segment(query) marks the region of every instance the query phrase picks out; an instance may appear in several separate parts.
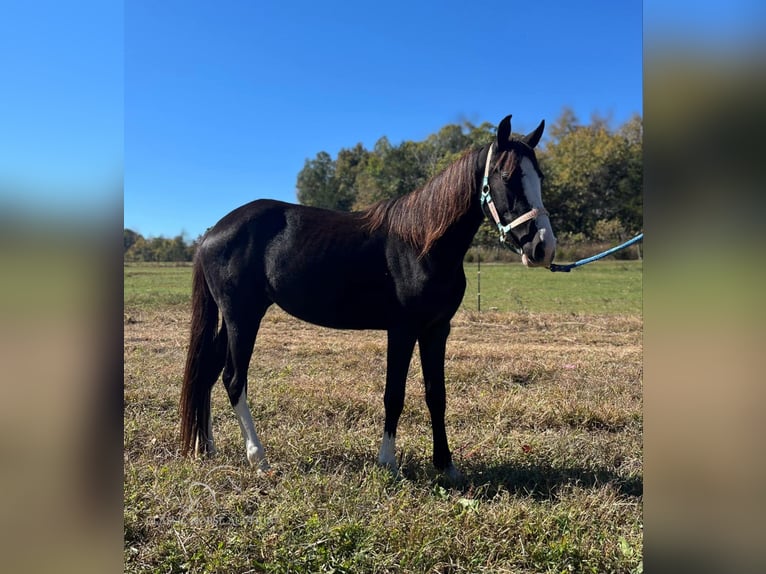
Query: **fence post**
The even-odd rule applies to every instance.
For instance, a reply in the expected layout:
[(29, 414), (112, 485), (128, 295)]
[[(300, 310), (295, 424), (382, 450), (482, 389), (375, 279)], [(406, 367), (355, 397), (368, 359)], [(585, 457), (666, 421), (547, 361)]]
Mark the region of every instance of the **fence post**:
[(477, 304), (478, 312), (481, 312), (481, 272), (480, 259), (481, 261), (480, 249), (477, 249)]

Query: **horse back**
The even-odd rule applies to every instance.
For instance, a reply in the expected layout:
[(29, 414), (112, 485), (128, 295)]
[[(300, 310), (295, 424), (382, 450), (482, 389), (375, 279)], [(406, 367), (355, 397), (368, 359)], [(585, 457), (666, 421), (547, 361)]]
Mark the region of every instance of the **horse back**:
[(263, 297), (298, 318), (327, 327), (354, 329), (385, 329), (419, 315), (428, 315), (431, 306), (443, 315), (445, 298), (450, 300), (448, 313), (451, 317), (462, 299), (465, 283), (462, 267), (454, 278), (437, 277), (407, 244), (379, 229), (371, 232), (360, 212), (340, 212), (268, 200), (257, 200), (234, 210), (209, 231), (200, 247), (205, 253), (205, 258), (224, 275), (231, 296), (246, 298)]

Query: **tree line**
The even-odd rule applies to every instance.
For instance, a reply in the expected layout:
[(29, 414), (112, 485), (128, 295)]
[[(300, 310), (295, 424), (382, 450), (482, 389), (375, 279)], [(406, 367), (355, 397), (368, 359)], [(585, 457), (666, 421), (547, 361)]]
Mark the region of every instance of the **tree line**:
[(191, 261), (197, 246), (198, 240), (187, 242), (181, 234), (173, 238), (158, 237), (146, 238), (132, 230), (124, 228), (124, 261), (129, 262), (178, 262)]
[[(640, 231), (643, 225), (642, 119), (637, 114), (616, 129), (610, 129), (608, 119), (593, 115), (589, 124), (582, 124), (570, 108), (564, 108), (561, 114), (546, 130), (547, 136), (536, 151), (544, 175), (543, 196), (554, 229), (562, 241), (611, 241), (625, 238)], [(363, 209), (380, 200), (393, 198), (419, 188), (430, 178), (456, 159), (466, 150), (491, 142), (495, 135), (495, 125), (486, 122), (478, 126), (464, 122), (446, 126), (422, 141), (404, 141), (395, 146), (384, 136), (368, 151), (361, 143), (340, 150), (334, 159), (325, 151), (319, 152), (314, 159), (307, 159), (297, 178), (297, 197), (301, 204), (345, 211)], [(495, 245), (497, 239), (490, 226), (485, 224), (477, 236), (474, 245)]]
[[(615, 129), (610, 128), (608, 119), (594, 115), (587, 124), (580, 121), (571, 109), (565, 107), (559, 117), (546, 127), (546, 135), (536, 151), (544, 176), (543, 197), (560, 245), (623, 240), (639, 232), (643, 226), (643, 121), (637, 114)], [(417, 189), (467, 150), (491, 142), (495, 136), (495, 125), (488, 122), (478, 125), (465, 122), (445, 126), (422, 141), (404, 141), (395, 146), (383, 135), (369, 151), (361, 143), (340, 150), (335, 158), (323, 150), (312, 159), (307, 159), (297, 176), (296, 187), (297, 201), (304, 205), (347, 211), (363, 209), (378, 201), (393, 198)], [(173, 238), (145, 238), (131, 230), (124, 229), (124, 261), (190, 261), (199, 239), (189, 242), (180, 235)], [(486, 221), (475, 238), (474, 245), (492, 247), (498, 244), (496, 231)]]

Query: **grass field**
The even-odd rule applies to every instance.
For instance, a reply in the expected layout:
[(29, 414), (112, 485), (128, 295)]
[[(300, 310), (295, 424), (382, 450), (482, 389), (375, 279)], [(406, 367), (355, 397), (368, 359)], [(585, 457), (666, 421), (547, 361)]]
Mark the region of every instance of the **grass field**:
[[(527, 269), (520, 265), (498, 264), (481, 264), (481, 309), (498, 311), (558, 313), (565, 315), (578, 314), (619, 315), (640, 315), (642, 310), (642, 261), (607, 261), (581, 267), (567, 273), (555, 273), (542, 269)], [(465, 266), (468, 285), (463, 304), (465, 310), (474, 310), (478, 309), (477, 294), (479, 284), (478, 267), (473, 263)]]
[(238, 425), (220, 383), (213, 391), (214, 430), (219, 453), (212, 461), (186, 460), (179, 456), (177, 402), (188, 334), (190, 267), (125, 266), (124, 382), (124, 553), (127, 572), (637, 572), (642, 570), (642, 331), (640, 262), (600, 262), (565, 275), (525, 269), (519, 265), (482, 266), (482, 313), (476, 313), (476, 264), (468, 265), (469, 293), (455, 318), (447, 352), (448, 433), (456, 464), (466, 476), (465, 484), (450, 485), (432, 469), (430, 427), (417, 356), (413, 360), (397, 442), (404, 479), (396, 479), (374, 464), (383, 425), (382, 397), (385, 373), (385, 333), (330, 331), (309, 325), (272, 308), (264, 319), (250, 370), (249, 396), (256, 425), (274, 471), (264, 476), (247, 467)]

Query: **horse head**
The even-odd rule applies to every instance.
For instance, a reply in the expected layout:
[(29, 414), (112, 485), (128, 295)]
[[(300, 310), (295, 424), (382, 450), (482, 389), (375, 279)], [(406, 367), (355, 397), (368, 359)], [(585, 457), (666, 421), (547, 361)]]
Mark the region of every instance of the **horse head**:
[(522, 256), (523, 265), (531, 267), (541, 266), (549, 267), (555, 255), (556, 239), (546, 210), (542, 201), (542, 174), (534, 151), (544, 131), (544, 119), (533, 132), (521, 137), (514, 137), (511, 133), (511, 115), (499, 122), (496, 141), (491, 144), (486, 159), (481, 199), (482, 208), (498, 227), (502, 242)]

